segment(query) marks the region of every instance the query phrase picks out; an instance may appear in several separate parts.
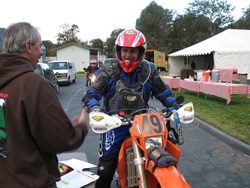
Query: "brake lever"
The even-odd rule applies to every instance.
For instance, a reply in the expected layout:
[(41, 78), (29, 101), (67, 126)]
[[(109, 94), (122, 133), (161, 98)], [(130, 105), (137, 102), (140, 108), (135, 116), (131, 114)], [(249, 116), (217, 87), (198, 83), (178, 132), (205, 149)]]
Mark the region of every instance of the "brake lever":
[(172, 111), (168, 109), (163, 109), (162, 112), (165, 118), (169, 118), (172, 114)]

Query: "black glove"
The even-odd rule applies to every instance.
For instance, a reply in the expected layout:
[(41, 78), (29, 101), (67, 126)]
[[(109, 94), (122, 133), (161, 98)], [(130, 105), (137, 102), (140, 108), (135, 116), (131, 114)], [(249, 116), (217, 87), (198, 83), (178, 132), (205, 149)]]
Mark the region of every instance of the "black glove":
[(174, 107), (177, 111), (181, 106), (181, 105), (176, 103), (176, 101), (174, 101), (171, 103), (171, 107)]
[(82, 101), (81, 105), (83, 108), (86, 107), (88, 102), (89, 102), (89, 97), (88, 99), (87, 95), (84, 95), (82, 99)]
[[(154, 166), (152, 167), (152, 171), (153, 173), (155, 169), (158, 165), (158, 167), (164, 167), (175, 166), (178, 161), (176, 161), (178, 160), (166, 151), (161, 149), (154, 149), (149, 151), (148, 150), (148, 155), (149, 159), (153, 161), (154, 162)], [(147, 166), (148, 168), (149, 160), (148, 162)]]

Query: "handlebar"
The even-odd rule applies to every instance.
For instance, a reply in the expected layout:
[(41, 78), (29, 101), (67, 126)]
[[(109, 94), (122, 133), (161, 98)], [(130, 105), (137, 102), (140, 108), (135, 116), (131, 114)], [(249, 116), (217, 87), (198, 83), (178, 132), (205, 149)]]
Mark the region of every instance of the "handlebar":
[[(132, 111), (131, 113), (126, 115), (124, 112), (124, 114), (118, 113), (121, 111), (113, 111), (106, 114), (107, 113), (92, 111), (94, 112), (90, 112), (89, 116), (90, 122), (90, 126), (92, 126), (93, 131), (100, 134), (104, 133), (110, 130), (114, 129), (123, 125), (128, 125), (132, 124), (135, 116), (136, 115), (141, 112), (145, 113), (146, 112), (150, 111), (151, 108), (153, 110), (149, 113), (152, 113), (159, 112), (164, 120), (166, 122), (170, 120), (175, 122), (176, 127), (175, 128), (176, 133), (177, 131), (178, 136), (178, 140), (179, 144), (182, 144), (183, 142), (181, 127), (181, 123), (191, 123), (194, 119), (194, 112), (193, 105), (191, 102), (184, 105), (179, 109), (177, 110), (172, 107), (167, 109), (164, 109), (160, 111), (150, 106), (147, 108), (140, 109)], [(129, 110), (127, 109), (122, 109), (125, 110)]]

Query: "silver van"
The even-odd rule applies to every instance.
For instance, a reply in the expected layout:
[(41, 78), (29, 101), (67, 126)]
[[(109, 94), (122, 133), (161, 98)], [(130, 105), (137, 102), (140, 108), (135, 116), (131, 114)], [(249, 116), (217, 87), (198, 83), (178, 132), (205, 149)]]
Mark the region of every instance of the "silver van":
[(64, 60), (59, 60), (55, 61), (52, 61), (48, 62), (50, 69), (52, 69), (58, 81), (58, 83), (67, 83), (65, 84), (70, 85), (71, 80), (73, 82), (77, 81), (76, 80), (76, 71), (74, 63), (72, 61)]

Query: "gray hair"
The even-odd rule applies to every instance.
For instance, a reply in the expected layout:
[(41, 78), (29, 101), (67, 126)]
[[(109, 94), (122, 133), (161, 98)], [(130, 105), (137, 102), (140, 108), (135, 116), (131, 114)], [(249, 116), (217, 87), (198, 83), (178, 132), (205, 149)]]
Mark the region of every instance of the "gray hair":
[(4, 35), (3, 44), (3, 52), (8, 53), (15, 53), (20, 54), (25, 52), (25, 44), (28, 40), (33, 45), (34, 45), (38, 38), (38, 35), (36, 30), (30, 23), (24, 22), (18, 22), (20, 23), (16, 23), (9, 26)]

